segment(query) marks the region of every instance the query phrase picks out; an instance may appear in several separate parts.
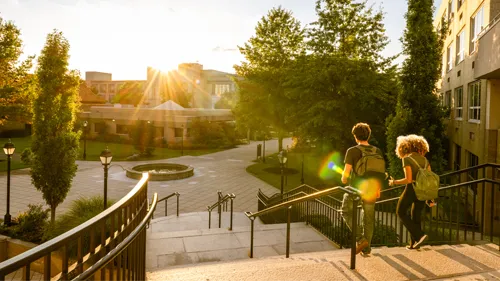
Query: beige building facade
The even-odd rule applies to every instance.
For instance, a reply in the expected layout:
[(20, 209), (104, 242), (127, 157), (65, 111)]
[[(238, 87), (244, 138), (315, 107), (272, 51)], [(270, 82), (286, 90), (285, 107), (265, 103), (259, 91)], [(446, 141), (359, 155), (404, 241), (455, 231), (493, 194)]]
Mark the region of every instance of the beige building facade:
[(465, 168), (488, 162), (500, 162), (500, 35), (499, 13), (500, 9), (500, 0), (443, 0), (436, 17), (435, 22), (436, 29), (440, 27), (444, 21), (449, 21), (449, 28), (444, 46), (442, 79), (439, 83), (440, 93), (443, 104), (450, 108), (450, 118), (448, 124), (448, 135), (450, 139), (450, 167), (454, 170)]
[(90, 71), (85, 73), (85, 79), (87, 86), (91, 88), (96, 90), (98, 94), (105, 99), (108, 103), (112, 103), (113, 98), (117, 93), (120, 88), (127, 82), (137, 82), (145, 85), (146, 80), (112, 80), (112, 75), (113, 74), (109, 73)]
[[(463, 169), (485, 163), (500, 163), (500, 0), (443, 0), (437, 12), (434, 25), (438, 31), (445, 22), (449, 22), (444, 45), (442, 77), (438, 84), (442, 104), (450, 109), (447, 131), (450, 143), (449, 150), (449, 167), (453, 170)], [(495, 232), (499, 232), (500, 202), (500, 192), (496, 192), (492, 201), (491, 186), (487, 183), (484, 195), (486, 200), (485, 207), (487, 211), (493, 209)], [(486, 212), (484, 229), (490, 229), (491, 212)], [(476, 174), (468, 173), (470, 178), (480, 178), (484, 176), (480, 172)], [(479, 212), (473, 215), (478, 218)], [(476, 200), (480, 204), (481, 198)], [(482, 184), (480, 189), (485, 188)]]

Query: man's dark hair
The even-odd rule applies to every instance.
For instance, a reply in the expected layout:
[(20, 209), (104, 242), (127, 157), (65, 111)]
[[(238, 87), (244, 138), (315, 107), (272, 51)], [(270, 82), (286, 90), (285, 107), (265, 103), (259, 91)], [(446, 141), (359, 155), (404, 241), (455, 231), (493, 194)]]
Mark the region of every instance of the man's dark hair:
[(368, 141), (368, 138), (369, 140), (371, 134), (371, 130), (369, 125), (365, 123), (358, 123), (353, 127), (352, 132), (352, 133), (356, 138), (357, 140), (362, 141)]

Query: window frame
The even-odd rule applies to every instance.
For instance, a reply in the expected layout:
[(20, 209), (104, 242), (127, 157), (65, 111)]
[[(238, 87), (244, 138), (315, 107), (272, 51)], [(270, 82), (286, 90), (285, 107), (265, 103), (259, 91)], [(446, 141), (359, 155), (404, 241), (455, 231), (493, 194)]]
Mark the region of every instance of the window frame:
[(447, 72), (451, 71), (453, 68), (453, 42), (451, 42), (447, 48)]
[[(477, 51), (477, 45), (476, 43), (478, 39), (477, 36), (480, 34), (484, 27), (484, 5), (481, 5), (470, 19), (470, 29), (469, 54), (472, 54)], [(478, 20), (479, 22), (478, 16), (480, 16), (480, 20), (481, 22), (479, 27), (478, 25)]]
[(453, 105), (454, 103), (455, 120), (457, 120), (462, 121), (464, 116), (463, 115), (463, 86), (461, 86), (454, 89), (454, 98)]
[(455, 61), (456, 59), (456, 65), (460, 64), (465, 58), (465, 29), (462, 30), (462, 31), (457, 34), (456, 41), (456, 48), (455, 53), (456, 51), (456, 56)]
[[(468, 91), (467, 95), (468, 97), (468, 122), (473, 123), (480, 123), (481, 121), (481, 80), (477, 80), (468, 84)], [(478, 95), (477, 100), (475, 97), (476, 93)]]

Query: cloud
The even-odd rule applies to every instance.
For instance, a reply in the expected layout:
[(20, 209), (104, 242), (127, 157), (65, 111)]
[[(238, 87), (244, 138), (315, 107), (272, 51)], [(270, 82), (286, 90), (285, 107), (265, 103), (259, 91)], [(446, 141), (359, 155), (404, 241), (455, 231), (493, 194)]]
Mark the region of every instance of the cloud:
[(224, 48), (220, 46), (218, 46), (212, 49), (213, 52), (235, 52), (240, 51), (236, 48)]
[(172, 8), (167, 9), (169, 10), (169, 12), (173, 13), (177, 12)]

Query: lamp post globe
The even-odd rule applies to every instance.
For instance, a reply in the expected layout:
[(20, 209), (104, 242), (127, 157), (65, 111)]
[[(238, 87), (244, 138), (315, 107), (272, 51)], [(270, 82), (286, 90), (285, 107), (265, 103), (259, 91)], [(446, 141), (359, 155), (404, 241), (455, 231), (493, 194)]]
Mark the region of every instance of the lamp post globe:
[(107, 207), (107, 188), (108, 170), (109, 166), (112, 160), (112, 155), (111, 151), (107, 148), (101, 152), (100, 156), (100, 160), (103, 166), (104, 170), (104, 211)]
[(4, 217), (4, 224), (8, 226), (11, 224), (10, 205), (10, 172), (11, 158), (14, 153), (15, 149), (15, 147), (9, 138), (9, 142), (4, 145), (3, 148), (4, 152), (7, 156), (8, 163), (7, 164), (7, 204), (6, 213)]

